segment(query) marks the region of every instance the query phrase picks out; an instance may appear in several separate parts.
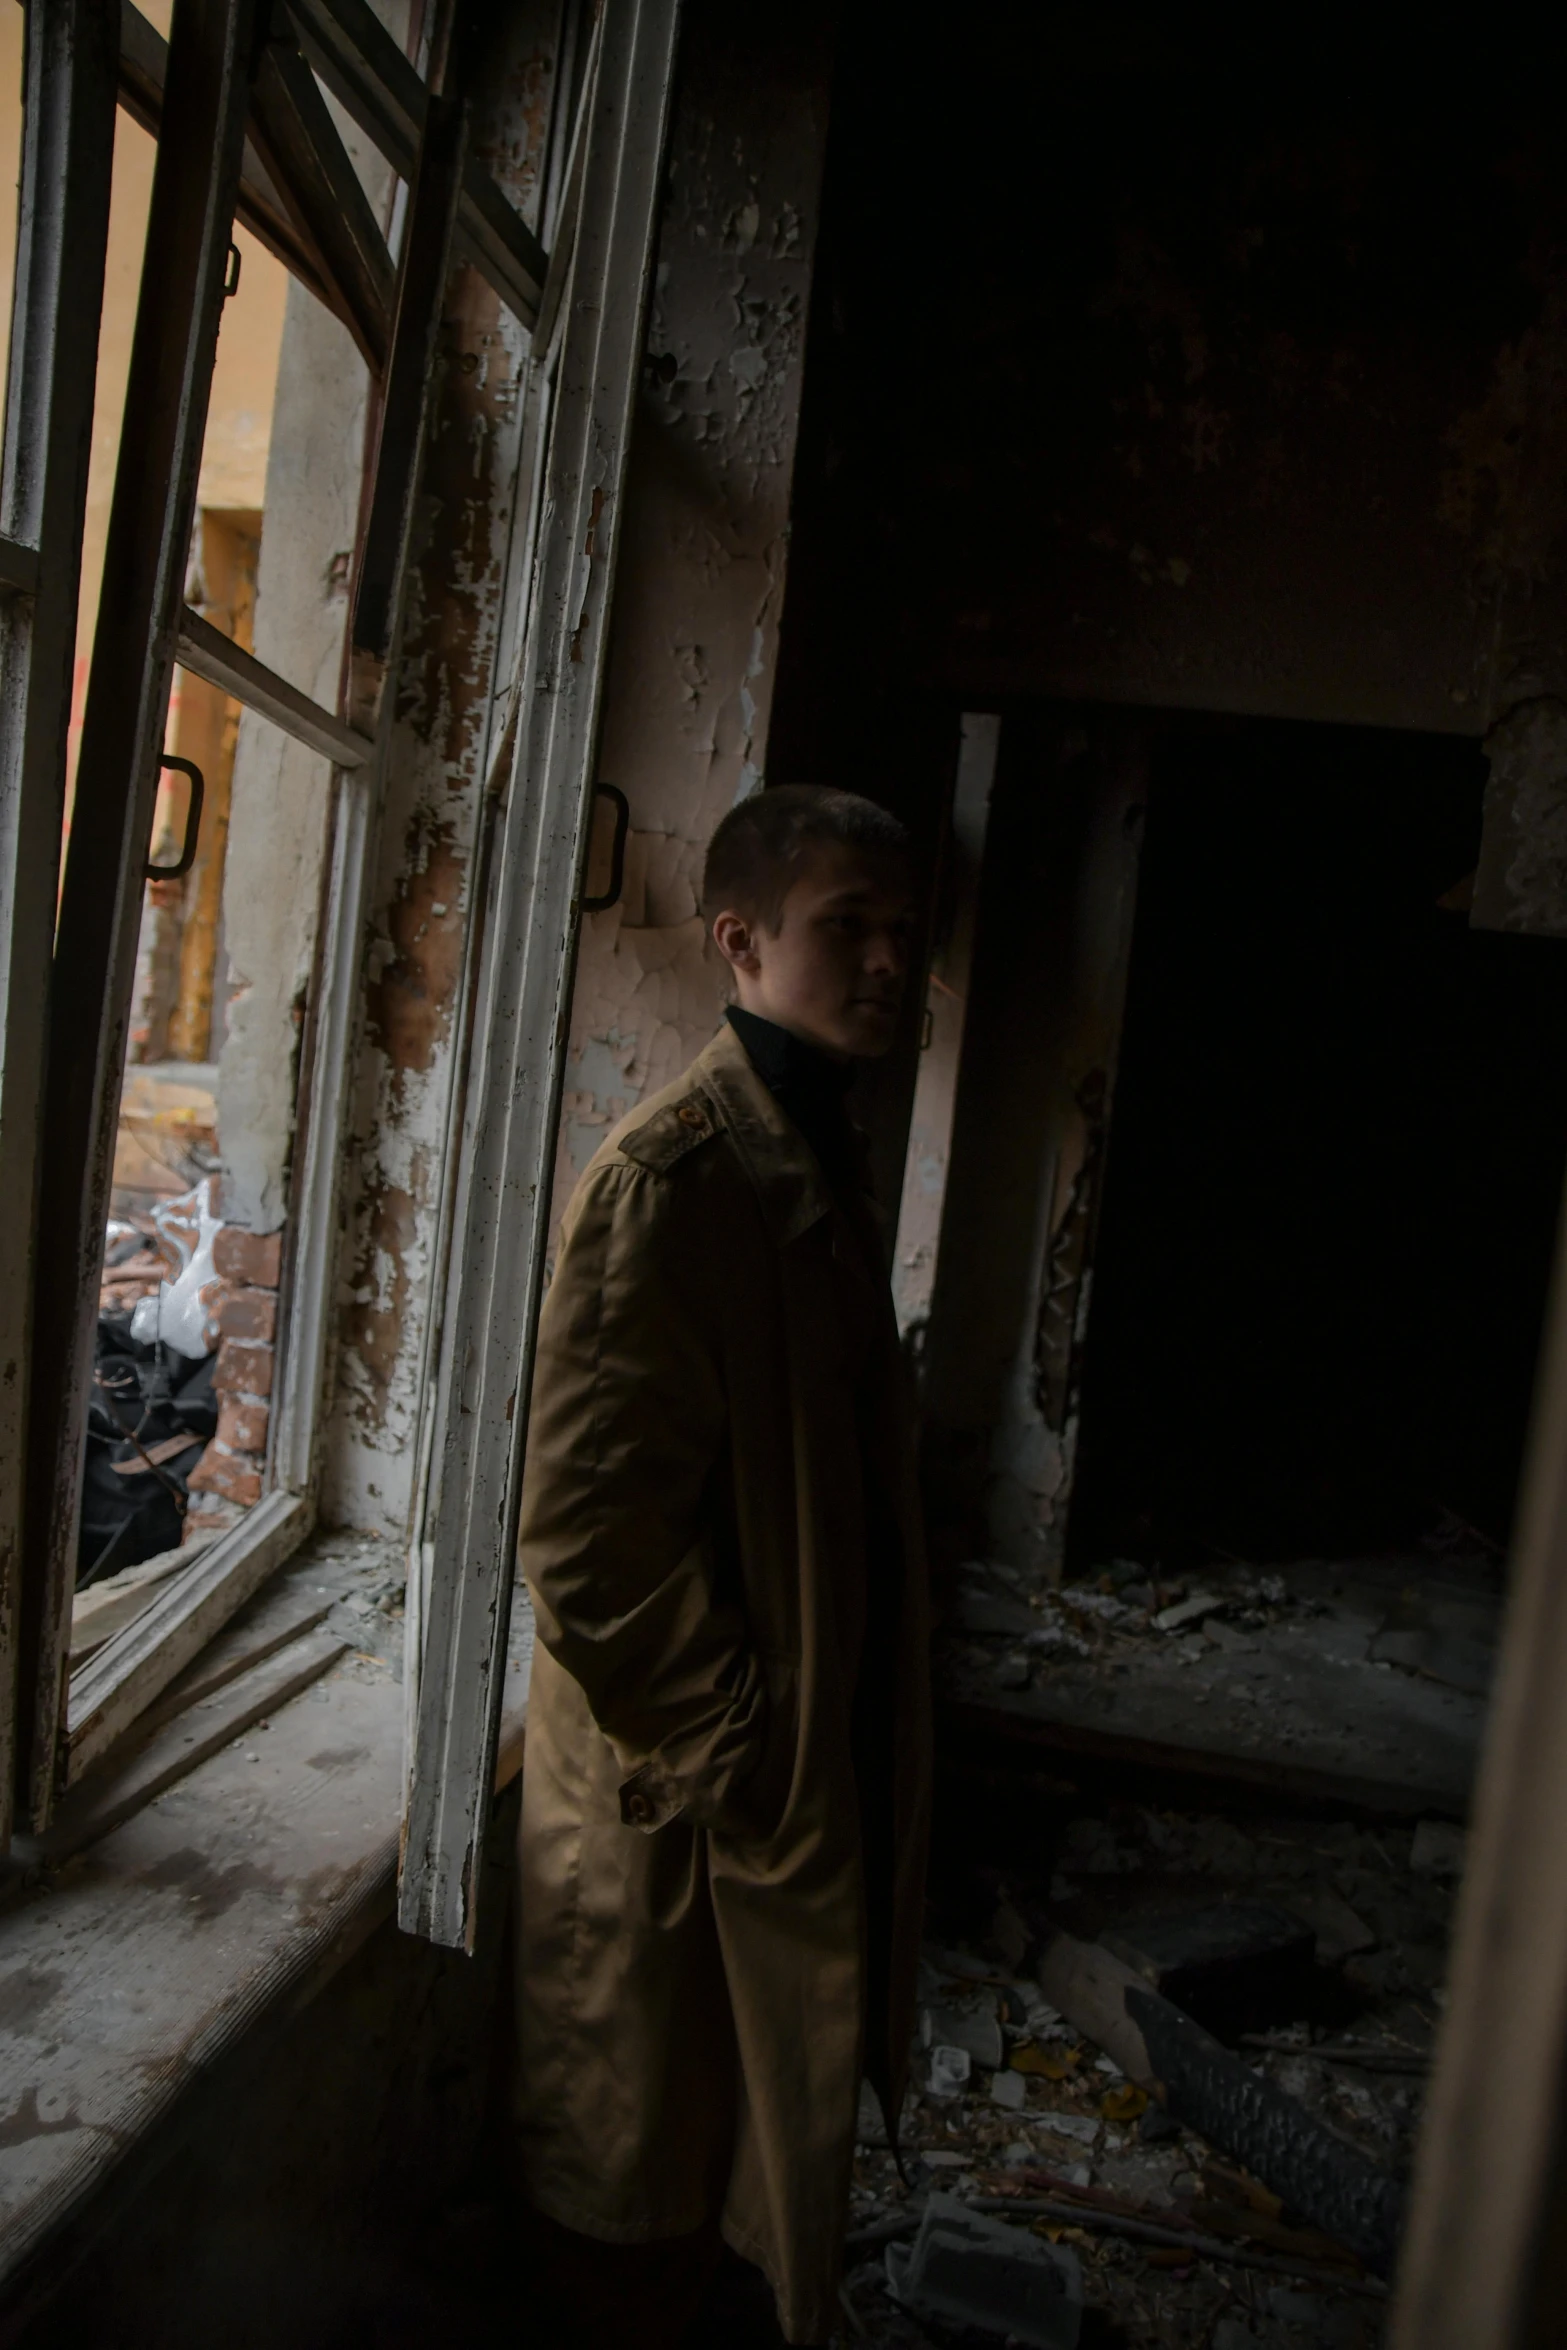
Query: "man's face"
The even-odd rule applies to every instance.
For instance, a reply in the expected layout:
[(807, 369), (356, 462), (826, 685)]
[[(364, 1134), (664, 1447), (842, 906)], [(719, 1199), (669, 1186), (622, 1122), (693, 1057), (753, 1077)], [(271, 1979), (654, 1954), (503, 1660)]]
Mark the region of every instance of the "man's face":
[(777, 935), (733, 912), (720, 913), (713, 925), (714, 940), (733, 968), (740, 1005), (839, 1058), (877, 1057), (892, 1044), (907, 972), (914, 916), (908, 863), (897, 854), (826, 842), (808, 848), (784, 901)]

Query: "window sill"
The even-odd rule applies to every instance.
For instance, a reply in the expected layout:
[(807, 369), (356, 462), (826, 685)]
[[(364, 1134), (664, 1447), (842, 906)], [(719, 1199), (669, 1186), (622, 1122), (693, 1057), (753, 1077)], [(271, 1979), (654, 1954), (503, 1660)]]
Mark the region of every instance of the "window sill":
[[(329, 1619), (358, 1629), (356, 1645), (318, 1679), (39, 1882), (17, 1891), (0, 1916), (0, 2290), (5, 2290), (110, 2182), (137, 2147), (220, 2062), (269, 2019), (307, 2003), (394, 1908), (403, 1758), (404, 1699), (393, 1657), (402, 1624), (357, 1610), (342, 1538), (314, 1538), (270, 1587), (339, 1592)], [(521, 1766), (532, 1627), (523, 1609), (510, 1647), (497, 1779), (503, 1785)]]

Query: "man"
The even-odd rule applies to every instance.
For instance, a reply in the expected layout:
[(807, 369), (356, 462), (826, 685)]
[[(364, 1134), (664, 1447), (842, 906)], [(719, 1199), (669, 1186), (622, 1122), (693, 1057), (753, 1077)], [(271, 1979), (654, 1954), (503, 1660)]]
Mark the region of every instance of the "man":
[(904, 986), (912, 921), (907, 836), (886, 813), (854, 795), (790, 786), (745, 800), (720, 825), (708, 850), (702, 910), (739, 1000), (686, 1075), (634, 1111), (597, 1152), (574, 1195), (540, 1328), (519, 1545), (538, 1620), (520, 1839), (517, 2134), (556, 2325), (578, 2342), (676, 2343), (726, 2241), (771, 2280), (786, 2341), (823, 2342), (838, 2323), (842, 2245), (861, 2075), (897, 2116), (910, 2037), (927, 1834), (929, 1722), (927, 1598), (903, 1382), (882, 1248), (844, 1098), (856, 1061), (889, 1049)]

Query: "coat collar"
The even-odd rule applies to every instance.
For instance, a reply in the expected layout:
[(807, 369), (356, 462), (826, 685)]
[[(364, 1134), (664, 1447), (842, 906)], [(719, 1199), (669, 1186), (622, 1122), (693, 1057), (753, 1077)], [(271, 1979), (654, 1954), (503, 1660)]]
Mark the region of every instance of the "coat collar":
[(767, 1225), (779, 1247), (789, 1244), (831, 1211), (832, 1194), (813, 1152), (755, 1070), (736, 1031), (726, 1022), (693, 1065), (691, 1076), (712, 1099), (758, 1193)]

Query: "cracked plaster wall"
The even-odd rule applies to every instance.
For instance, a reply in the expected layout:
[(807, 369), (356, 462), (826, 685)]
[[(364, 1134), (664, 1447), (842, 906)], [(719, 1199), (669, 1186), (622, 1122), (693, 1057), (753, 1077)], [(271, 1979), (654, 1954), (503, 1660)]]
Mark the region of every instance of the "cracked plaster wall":
[[(622, 902), (582, 921), (553, 1201), (557, 1218), (575, 1180), (614, 1120), (683, 1069), (714, 1030), (725, 999), (696, 907), (705, 842), (722, 814), (763, 781), (787, 551), (791, 488), (831, 64), (830, 12), (820, 7), (731, 10), (705, 0), (687, 14), (657, 251), (644, 381), (634, 429), (612, 625), (598, 773), (627, 792), (632, 812)], [(589, 893), (604, 887), (601, 839), (589, 869)]]
[(1119, 1050), (1147, 789), (1144, 729), (1135, 716), (1099, 713), (1078, 721), (1047, 713), (1004, 722), (977, 925), (977, 940), (936, 1285), (925, 1351), (926, 1451), (933, 1547), (942, 1564), (978, 1554), (1001, 1558), (1043, 1584), (1059, 1581), (1078, 1422), (1078, 1389), (1091, 1286), (1092, 1257)]

